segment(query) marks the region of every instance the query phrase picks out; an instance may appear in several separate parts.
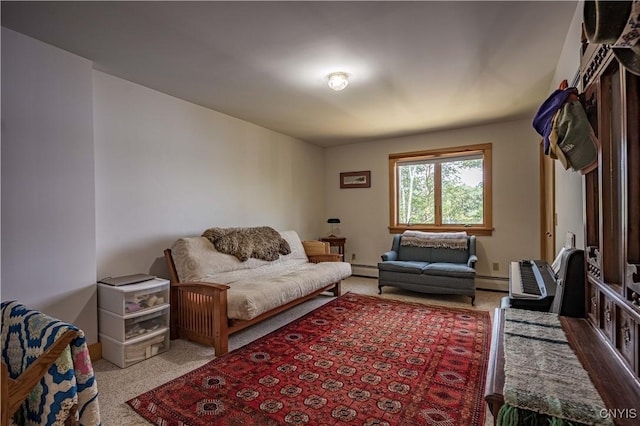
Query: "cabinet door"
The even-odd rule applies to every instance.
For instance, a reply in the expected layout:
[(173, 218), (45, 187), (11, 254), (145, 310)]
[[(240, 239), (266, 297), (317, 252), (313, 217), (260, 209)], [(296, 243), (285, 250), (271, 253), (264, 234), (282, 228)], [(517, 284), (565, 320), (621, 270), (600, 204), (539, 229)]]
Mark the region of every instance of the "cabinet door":
[(596, 329), (600, 327), (600, 318), (599, 311), (600, 313), (599, 305), (600, 307), (599, 298), (599, 292), (596, 285), (589, 281), (587, 285), (587, 316), (589, 320), (594, 326)]
[(625, 360), (631, 369), (637, 373), (637, 353), (638, 347), (637, 334), (637, 324), (628, 312), (618, 306), (617, 308), (616, 347), (624, 360)]
[(602, 322), (601, 326), (604, 333), (607, 338), (610, 342), (614, 343), (615, 319), (615, 306), (613, 302), (610, 298), (605, 295), (602, 301), (603, 305), (602, 318)]
[[(586, 251), (585, 254), (587, 265), (587, 273), (594, 278), (601, 279), (600, 233), (600, 182), (599, 175), (600, 167), (586, 174), (584, 178), (584, 188), (585, 228)], [(598, 96), (600, 92), (600, 87), (599, 80), (597, 80), (586, 88), (584, 95), (585, 112), (596, 135), (598, 135)]]
[(625, 182), (623, 194), (624, 198), (625, 230), (625, 284), (627, 300), (635, 299), (633, 293), (640, 294), (640, 78), (626, 71), (624, 80), (625, 94), (626, 120), (626, 165)]
[(598, 97), (598, 137), (601, 147), (599, 163), (600, 193), (600, 247), (602, 280), (606, 284), (615, 286), (618, 292), (622, 281), (622, 274), (621, 249), (622, 245), (621, 224), (623, 215), (621, 210), (621, 166), (622, 114), (621, 91), (621, 72), (618, 65), (614, 60), (608, 67), (600, 78), (600, 89)]

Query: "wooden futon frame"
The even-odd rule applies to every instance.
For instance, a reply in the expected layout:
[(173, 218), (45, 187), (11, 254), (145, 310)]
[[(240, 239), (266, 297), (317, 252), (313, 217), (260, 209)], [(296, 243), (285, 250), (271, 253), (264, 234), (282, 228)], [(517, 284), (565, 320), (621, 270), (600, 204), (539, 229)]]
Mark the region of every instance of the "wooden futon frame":
[[(275, 315), (312, 298), (326, 291), (330, 291), (336, 296), (341, 295), (341, 281), (333, 283), (310, 294), (266, 312), (250, 320), (228, 319), (227, 314), (227, 291), (230, 287), (226, 285), (204, 282), (180, 282), (178, 274), (172, 256), (171, 249), (166, 249), (164, 253), (170, 275), (171, 289), (171, 339), (184, 338), (205, 345), (214, 347), (216, 357), (228, 352), (228, 336), (243, 329)], [(338, 254), (328, 253), (329, 245), (323, 246), (322, 250), (327, 252), (320, 254), (312, 254), (306, 250), (310, 262), (340, 261), (342, 256)]]

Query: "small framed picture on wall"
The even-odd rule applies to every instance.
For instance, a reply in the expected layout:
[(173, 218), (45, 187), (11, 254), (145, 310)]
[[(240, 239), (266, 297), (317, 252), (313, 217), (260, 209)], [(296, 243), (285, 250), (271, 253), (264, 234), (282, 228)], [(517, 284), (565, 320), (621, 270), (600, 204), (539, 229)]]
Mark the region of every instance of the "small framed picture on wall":
[(340, 188), (368, 188), (371, 186), (370, 175), (371, 171), (360, 171), (356, 172), (344, 172), (340, 173)]

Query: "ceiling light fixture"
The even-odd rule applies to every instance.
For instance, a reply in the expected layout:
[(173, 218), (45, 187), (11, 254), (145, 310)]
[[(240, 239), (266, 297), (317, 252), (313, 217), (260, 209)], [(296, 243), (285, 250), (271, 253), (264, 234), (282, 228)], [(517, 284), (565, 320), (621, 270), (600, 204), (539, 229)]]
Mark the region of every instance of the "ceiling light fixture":
[(334, 72), (328, 75), (328, 85), (332, 90), (336, 91), (340, 91), (347, 87), (348, 83), (348, 74), (343, 72)]

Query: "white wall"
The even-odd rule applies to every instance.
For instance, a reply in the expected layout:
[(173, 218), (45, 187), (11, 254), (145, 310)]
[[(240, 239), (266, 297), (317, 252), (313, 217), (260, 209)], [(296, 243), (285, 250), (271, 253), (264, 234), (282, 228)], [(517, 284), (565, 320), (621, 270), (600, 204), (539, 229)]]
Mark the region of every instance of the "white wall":
[[(557, 217), (556, 238), (556, 246), (558, 250), (564, 245), (567, 232), (571, 232), (576, 235), (576, 247), (584, 249), (584, 227), (583, 210), (582, 175), (578, 172), (564, 169), (560, 162), (556, 160), (555, 166), (556, 192), (555, 196)], [(549, 90), (549, 95), (556, 89), (562, 80), (568, 80), (570, 85), (580, 66), (581, 27), (583, 16), (583, 2), (579, 2), (566, 38), (559, 62)]]
[(98, 277), (139, 272), (166, 273), (161, 251), (182, 235), (199, 235), (206, 227), (267, 225), (281, 230), (296, 229), (302, 238), (317, 238), (324, 228), (323, 150), (318, 147), (93, 70), (90, 61), (3, 28), (2, 33), (2, 300), (15, 299), (55, 317), (75, 324), (85, 331), (89, 344), (97, 341), (97, 305), (95, 283)]
[[(477, 270), (479, 275), (507, 278), (509, 261), (539, 257), (539, 201), (538, 139), (529, 119), (406, 137), (388, 139), (328, 148), (326, 152), (325, 174), (326, 196), (326, 217), (340, 217), (342, 234), (347, 238), (346, 259), (350, 261), (352, 254), (356, 254), (355, 264), (376, 266), (382, 253), (390, 249), (392, 237), (388, 230), (389, 222), (388, 154), (484, 143), (493, 143), (493, 225), (495, 230), (492, 236), (481, 236), (477, 238), (478, 263)], [(371, 188), (357, 189), (339, 189), (339, 172), (371, 170)], [(493, 271), (490, 265), (497, 261), (500, 266), (500, 271)]]
[(98, 276), (114, 276), (141, 272), (164, 273), (162, 253), (177, 237), (199, 235), (209, 227), (267, 225), (280, 230), (295, 229), (302, 238), (317, 238), (323, 228), (323, 153), (321, 148), (94, 70), (94, 111), (96, 190), (96, 223)]
[(93, 150), (91, 62), (7, 29), (2, 28), (2, 256), (2, 300), (17, 300), (32, 308), (41, 310), (50, 315), (78, 325), (84, 330), (89, 341), (97, 340), (95, 276), (96, 271)]

